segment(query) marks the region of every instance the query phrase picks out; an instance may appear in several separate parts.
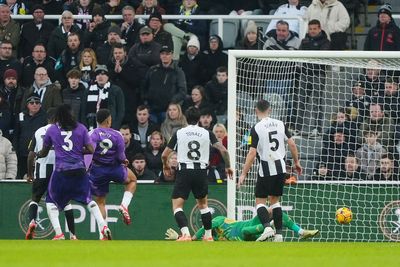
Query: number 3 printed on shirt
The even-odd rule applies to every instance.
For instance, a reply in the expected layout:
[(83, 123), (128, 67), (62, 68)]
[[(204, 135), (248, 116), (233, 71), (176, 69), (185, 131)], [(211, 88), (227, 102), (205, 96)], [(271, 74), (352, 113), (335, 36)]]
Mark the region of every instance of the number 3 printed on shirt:
[(65, 136), (64, 139), (64, 143), (66, 144), (62, 145), (62, 147), (65, 151), (71, 151), (73, 147), (73, 143), (70, 139), (70, 138), (72, 135), (72, 131), (61, 131), (61, 136)]

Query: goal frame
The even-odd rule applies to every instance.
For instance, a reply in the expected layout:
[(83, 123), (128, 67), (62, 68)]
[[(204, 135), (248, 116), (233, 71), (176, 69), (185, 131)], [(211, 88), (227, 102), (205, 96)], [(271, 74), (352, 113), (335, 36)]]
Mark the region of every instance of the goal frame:
[[(233, 179), (228, 179), (227, 184), (227, 217), (231, 219), (236, 219), (236, 215), (235, 211), (236, 207), (236, 190), (238, 175), (240, 175), (241, 165), (237, 171), (236, 166), (236, 106), (237, 101), (236, 97), (237, 87), (237, 71), (236, 67), (237, 63), (237, 58), (320, 58), (331, 58), (342, 59), (346, 58), (363, 59), (399, 59), (399, 66), (400, 64), (400, 52), (390, 51), (325, 51), (283, 50), (228, 50), (228, 107), (227, 111), (228, 131), (228, 150), (231, 158), (231, 166), (235, 169)], [(325, 182), (311, 181), (299, 181), (299, 183), (347, 183), (345, 182), (329, 181)], [(375, 182), (373, 183), (386, 184), (389, 182)], [(394, 184), (398, 184), (398, 182), (394, 182)]]

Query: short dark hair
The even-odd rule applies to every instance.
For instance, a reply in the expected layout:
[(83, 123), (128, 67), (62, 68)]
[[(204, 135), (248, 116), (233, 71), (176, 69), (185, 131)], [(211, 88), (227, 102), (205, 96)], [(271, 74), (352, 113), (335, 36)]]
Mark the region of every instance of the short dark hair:
[(69, 78), (75, 78), (80, 79), (82, 76), (82, 74), (80, 70), (75, 68), (71, 69), (71, 70), (67, 72), (66, 77)]
[(125, 46), (121, 43), (117, 43), (112, 46), (112, 51), (113, 53), (116, 48), (119, 49), (123, 49), (126, 53), (127, 51), (127, 50)]
[(321, 25), (320, 21), (316, 19), (313, 19), (309, 21), (308, 25), (319, 25), (317, 26), (321, 27)]
[(283, 20), (279, 20), (276, 24), (277, 25), (283, 25), (287, 26), (288, 30), (289, 28), (289, 26), (288, 22), (287, 22)]
[(97, 123), (102, 123), (110, 116), (111, 116), (110, 110), (106, 109), (99, 109), (97, 113), (96, 114), (96, 119)]
[(197, 108), (192, 106), (187, 109), (185, 113), (186, 119), (188, 123), (189, 124), (193, 125), (197, 124), (200, 118), (200, 110)]
[(146, 160), (146, 158), (144, 154), (142, 153), (137, 153), (135, 154), (131, 157), (131, 161), (140, 160)]
[(150, 107), (146, 105), (140, 105), (137, 107), (137, 111), (141, 111), (147, 109), (150, 113)]
[(227, 67), (223, 66), (221, 66), (216, 69), (217, 74), (219, 71), (219, 73), (223, 72), (228, 73), (228, 71)]
[(257, 102), (256, 107), (260, 112), (264, 112), (268, 110), (270, 108), (270, 104), (267, 100), (261, 99)]
[(123, 124), (122, 126), (121, 124), (120, 130), (123, 129), (124, 130), (128, 130), (129, 129), (131, 133), (131, 130), (128, 124)]

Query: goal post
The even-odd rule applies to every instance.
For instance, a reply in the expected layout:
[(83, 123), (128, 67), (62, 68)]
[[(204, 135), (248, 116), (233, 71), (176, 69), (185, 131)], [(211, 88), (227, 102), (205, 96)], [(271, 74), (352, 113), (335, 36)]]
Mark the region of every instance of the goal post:
[[(353, 88), (358, 82), (362, 82), (365, 90), (384, 90), (384, 84), (388, 77), (399, 83), (400, 67), (400, 52), (344, 51), (302, 51), (228, 50), (228, 147), (235, 176), (233, 180), (228, 180), (227, 201), (227, 214), (229, 218), (239, 220), (249, 219), (254, 216), (254, 189), (258, 166), (256, 161), (248, 175), (246, 184), (238, 189), (237, 182), (247, 154), (249, 130), (257, 121), (254, 110), (256, 101), (263, 98), (270, 102), (273, 110), (271, 116), (284, 121), (291, 129), (300, 152), (300, 159), (304, 173), (295, 185), (286, 186), (281, 203), (290, 216), (304, 228), (315, 228), (323, 231), (318, 241), (378, 241), (391, 240), (400, 241), (400, 181), (374, 181), (374, 173), (363, 171), (364, 180), (339, 179), (338, 170), (327, 179), (321, 179), (318, 168), (328, 163), (324, 148), (330, 140), (332, 128), (343, 129), (336, 124), (337, 116), (343, 109), (350, 112), (346, 117), (358, 118), (357, 134), (346, 132), (347, 148), (354, 156), (363, 144), (363, 135), (366, 131), (365, 119), (369, 110), (362, 110), (358, 107), (357, 113), (353, 114), (354, 108), (351, 103)], [(392, 123), (388, 129), (378, 136), (378, 140), (386, 150), (381, 153), (398, 154), (400, 149), (396, 125)], [(335, 211), (342, 206), (348, 206), (354, 211), (354, 220), (349, 226), (339, 225), (335, 222)], [(368, 70), (374, 70), (378, 73), (381, 88), (373, 88), (372, 82), (368, 84)], [(395, 121), (392, 110), (385, 110), (386, 116)], [(379, 166), (379, 159), (376, 159), (375, 172)], [(397, 173), (399, 164), (394, 160)], [(289, 153), (286, 160), (292, 161)]]

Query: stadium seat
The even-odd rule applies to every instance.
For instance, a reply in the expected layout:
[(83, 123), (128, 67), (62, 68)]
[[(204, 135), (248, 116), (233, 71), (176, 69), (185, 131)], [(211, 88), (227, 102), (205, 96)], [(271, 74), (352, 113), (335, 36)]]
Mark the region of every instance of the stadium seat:
[[(223, 25), (223, 37), (224, 49), (231, 48), (235, 48), (238, 36), (240, 24), (238, 20), (224, 20)], [(210, 35), (218, 35), (218, 20), (212, 20), (210, 24)]]

